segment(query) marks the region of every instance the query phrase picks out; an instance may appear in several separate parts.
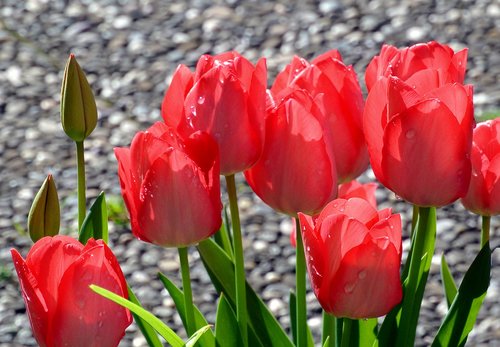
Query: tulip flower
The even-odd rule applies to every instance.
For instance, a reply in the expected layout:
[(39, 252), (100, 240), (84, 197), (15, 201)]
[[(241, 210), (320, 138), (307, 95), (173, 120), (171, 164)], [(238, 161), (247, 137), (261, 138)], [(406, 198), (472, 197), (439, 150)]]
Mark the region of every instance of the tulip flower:
[(197, 243), (216, 232), (221, 224), (221, 210), (219, 174), (219, 161), (216, 143), (205, 133), (195, 132), (187, 139), (181, 140), (175, 132), (163, 123), (157, 123), (145, 132), (140, 132), (135, 135), (130, 148), (115, 148), (115, 154), (119, 163), (118, 171), (122, 193), (130, 216), (132, 229), (135, 236), (144, 241), (167, 247), (182, 247)]
[(473, 136), (473, 143), (471, 152), (472, 170), (472, 175), (470, 185), (466, 196), (461, 201), (466, 208), (477, 214), (488, 216), (496, 215), (500, 214), (500, 117), (496, 119), (481, 123), (475, 128)]
[(303, 213), (298, 214), (300, 222), (308, 271), (312, 287), (319, 302), (325, 311), (338, 317), (345, 317), (357, 319), (378, 317), (386, 314), (402, 300), (402, 289), (399, 273), (402, 253), (401, 242), (401, 220), (399, 215), (393, 215), (390, 208), (378, 211), (364, 199), (352, 198), (348, 200), (338, 198), (327, 205), (315, 220)]
[(372, 167), (376, 177), (383, 184), (405, 200), (420, 206), (442, 206), (448, 204), (465, 195), (469, 184), (471, 171), (470, 152), (474, 123), (472, 97), (472, 86), (455, 83), (443, 83), (438, 70), (426, 69), (419, 73), (415, 73), (407, 80), (403, 80), (396, 76), (380, 77), (370, 90), (365, 106), (364, 117), (364, 130)]
[(324, 93), (324, 112), (333, 133), (333, 150), (335, 157), (338, 182), (347, 182), (355, 178), (365, 171), (369, 161), (363, 131), (362, 119), (364, 102), (359, 84), (353, 67), (344, 65), (342, 58), (337, 50), (331, 50), (314, 59), (310, 63), (303, 59), (296, 56), (276, 78), (271, 90), (277, 100), (281, 98), (283, 93), (288, 93), (287, 88), (304, 89), (313, 97)]
[(28, 231), (33, 242), (35, 242), (45, 236), (54, 236), (59, 233), (60, 221), (60, 209), (57, 191), (52, 175), (48, 175), (34, 199), (28, 216)]
[(126, 298), (128, 297), (126, 283), (122, 272), (114, 255), (105, 243), (101, 240), (90, 239), (85, 246), (74, 239), (63, 235), (52, 237), (45, 237), (36, 242), (29, 252), (25, 261), (16, 249), (10, 250), (19, 279), (23, 295), (34, 336), (40, 346), (104, 346), (117, 346), (132, 321), (130, 311), (95, 293), (89, 288), (89, 284), (95, 284)]
[(245, 176), (249, 184), (256, 194), (267, 204), (278, 211), (294, 216), (300, 211), (310, 214), (314, 214), (320, 211), (327, 203), (335, 198), (337, 194), (337, 181), (332, 137), (322, 109), (322, 95), (315, 99), (303, 90), (293, 90), (284, 97), (273, 107), (269, 108), (266, 120), (266, 136), (262, 155), (258, 162), (250, 169), (245, 172)]
[(96, 126), (97, 122), (97, 109), (93, 93), (84, 73), (73, 54), (71, 54), (66, 65), (62, 84), (61, 97), (61, 121), (64, 131), (73, 141), (80, 142), (90, 135)]
[(204, 55), (199, 59), (195, 73), (191, 72), (185, 65), (180, 65), (175, 72), (162, 104), (162, 115), (166, 123), (180, 133), (185, 138), (197, 131), (204, 131), (213, 137), (217, 143), (220, 155), (220, 172), (224, 175), (230, 175), (250, 168), (258, 159), (262, 151), (267, 77), (267, 72), (264, 58), (260, 59), (255, 66), (236, 52), (229, 52), (214, 56)]
[(414, 88), (421, 92), (427, 85), (427, 79), (435, 80), (439, 80), (440, 85), (451, 83), (458, 83), (463, 84), (464, 80), (467, 61), (467, 48), (455, 53), (449, 46), (438, 43), (434, 40), (425, 44), (420, 43), (412, 46), (400, 49), (390, 45), (383, 45), (380, 55), (374, 57), (366, 69), (365, 81), (369, 92), (373, 86), (380, 77), (396, 76), (410, 85), (414, 85)]

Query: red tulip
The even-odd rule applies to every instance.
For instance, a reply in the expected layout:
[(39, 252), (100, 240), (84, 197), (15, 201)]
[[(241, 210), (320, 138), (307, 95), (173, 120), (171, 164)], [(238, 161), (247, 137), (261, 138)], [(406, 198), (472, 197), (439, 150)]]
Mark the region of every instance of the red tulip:
[(378, 317), (386, 314), (402, 300), (402, 288), (399, 275), (402, 251), (401, 246), (401, 216), (391, 214), (391, 208), (378, 211), (365, 200), (358, 198), (352, 198), (348, 200), (338, 198), (327, 205), (315, 220), (301, 213), (298, 214), (301, 226), (308, 272), (315, 294), (324, 310), (338, 317), (346, 317), (356, 319)]
[(425, 44), (417, 44), (410, 47), (399, 49), (390, 45), (383, 45), (380, 55), (374, 57), (366, 69), (365, 81), (369, 92), (373, 86), (380, 77), (396, 76), (410, 85), (415, 85), (415, 87), (421, 94), (426, 85), (426, 79), (437, 79), (440, 85), (457, 82), (463, 84), (467, 61), (467, 48), (455, 53), (449, 46), (438, 43), (434, 40)]
[(128, 298), (126, 282), (115, 256), (102, 240), (89, 239), (85, 247), (75, 239), (60, 235), (52, 237), (44, 237), (35, 243), (24, 260), (16, 249), (11, 250), (13, 260), (20, 282), (23, 295), (34, 336), (40, 346), (117, 346), (132, 321), (130, 311), (95, 293), (89, 288), (89, 284), (95, 284), (111, 291), (123, 297)]
[(179, 66), (165, 95), (162, 106), (162, 115), (166, 123), (178, 131), (184, 138), (199, 130), (207, 133), (213, 137), (218, 144), (220, 155), (220, 172), (224, 175), (229, 175), (250, 168), (258, 159), (262, 151), (267, 75), (265, 60), (261, 58), (255, 67), (247, 60), (236, 52), (230, 52), (214, 56), (203, 55), (198, 62), (195, 74), (184, 65)]
[(221, 210), (219, 174), (219, 162), (216, 143), (205, 133), (196, 132), (183, 141), (169, 128), (164, 123), (156, 123), (147, 131), (136, 134), (129, 148), (115, 148), (115, 154), (119, 163), (119, 175), (122, 193), (130, 216), (132, 229), (135, 236), (144, 241), (168, 247), (181, 247), (196, 243), (210, 236), (217, 231), (221, 223)]
[(488, 216), (500, 214), (500, 117), (496, 119), (481, 123), (475, 128), (473, 136), (473, 142), (471, 154), (472, 168), (472, 175), (470, 184), (467, 195), (461, 200), (465, 207), (475, 213)]
[(257, 195), (266, 203), (278, 211), (292, 215), (300, 211), (309, 214), (313, 214), (320, 211), (322, 207), (335, 198), (337, 193), (337, 180), (331, 135), (321, 108), (321, 96), (315, 99), (304, 91), (296, 90), (288, 94), (273, 107), (269, 109), (266, 121), (266, 136), (262, 155), (258, 162), (249, 170), (245, 171), (245, 176), (249, 184)]
[(355, 73), (352, 67), (344, 65), (341, 56), (337, 50), (331, 50), (315, 58), (310, 64), (304, 59), (295, 56), (292, 61), (282, 72), (278, 74), (271, 90), (277, 100), (288, 93), (287, 88), (304, 89), (313, 97), (324, 93), (324, 109), (326, 117), (334, 135), (332, 139), (338, 178), (339, 182), (346, 182), (355, 178), (365, 171), (368, 165), (368, 155), (363, 133), (362, 118), (364, 103), (361, 90)]
[(448, 204), (465, 195), (469, 183), (471, 170), (470, 152), (474, 122), (472, 98), (472, 86), (455, 83), (442, 84), (437, 70), (422, 70), (426, 73), (414, 73), (410, 79), (405, 81), (395, 76), (380, 77), (371, 89), (366, 102), (364, 116), (364, 130), (372, 167), (378, 180), (401, 197), (419, 206), (440, 206)]

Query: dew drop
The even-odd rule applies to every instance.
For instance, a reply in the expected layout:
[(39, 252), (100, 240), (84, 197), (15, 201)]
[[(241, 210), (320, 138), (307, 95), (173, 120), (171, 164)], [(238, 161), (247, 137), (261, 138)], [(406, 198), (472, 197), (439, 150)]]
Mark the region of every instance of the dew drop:
[(415, 137), (416, 133), (417, 132), (413, 129), (411, 129), (407, 131), (405, 135), (407, 139), (413, 139)]
[(203, 96), (199, 96), (198, 101), (197, 100), (198, 104), (202, 105), (205, 101), (205, 97)]
[(361, 280), (365, 278), (366, 278), (367, 272), (366, 274), (366, 270), (361, 270), (358, 274), (358, 278)]
[(355, 287), (355, 283), (346, 283), (344, 287), (344, 290), (346, 294), (349, 294), (353, 292)]

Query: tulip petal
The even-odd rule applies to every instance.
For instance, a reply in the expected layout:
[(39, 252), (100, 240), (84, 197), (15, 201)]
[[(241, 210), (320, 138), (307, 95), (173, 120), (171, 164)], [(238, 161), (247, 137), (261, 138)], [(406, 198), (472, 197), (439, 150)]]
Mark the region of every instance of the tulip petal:
[(42, 293), (49, 311), (49, 320), (54, 313), (54, 309), (58, 298), (57, 289), (64, 273), (74, 260), (78, 258), (84, 246), (75, 239), (65, 235), (58, 235), (53, 237), (47, 237), (43, 238), (33, 246), (28, 254), (26, 263), (33, 275), (38, 280), (38, 285)]
[[(29, 318), (34, 336), (39, 345), (43, 347), (48, 346), (46, 341), (48, 324), (48, 308), (40, 288), (38, 281), (27, 265), (25, 261), (16, 249), (11, 249), (11, 253), (14, 265), (18, 276), (26, 307), (26, 312)], [(45, 238), (42, 238), (39, 242)]]
[[(387, 218), (382, 218), (370, 228), (370, 235), (375, 239), (379, 239), (385, 237), (387, 237), (390, 244), (394, 246), (398, 254), (401, 252), (402, 242), (402, 237), (401, 232), (402, 228), (401, 217), (399, 214), (391, 214), (391, 209), (386, 209)], [(380, 216), (386, 213), (379, 213)]]
[(313, 289), (316, 293), (318, 291), (322, 284), (323, 277), (326, 276), (325, 269), (325, 257), (330, 256), (324, 252), (323, 243), (320, 236), (314, 229), (314, 224), (310, 216), (308, 216), (299, 212), (298, 216), (300, 223), (302, 236), (307, 268)]
[(402, 288), (399, 276), (400, 256), (392, 244), (385, 249), (381, 249), (375, 240), (368, 235), (362, 244), (346, 253), (332, 282), (329, 294), (329, 301), (333, 303), (331, 313), (338, 317), (346, 317), (355, 319), (379, 317), (386, 314), (397, 304), (402, 300)]
[(469, 146), (455, 117), (444, 103), (436, 99), (429, 99), (421, 102), (403, 112), (399, 116), (394, 118), (386, 128), (383, 141), (384, 145), (382, 153), (382, 168), (385, 178), (384, 184), (404, 199), (421, 206), (440, 206), (448, 204), (465, 195), (470, 180), (471, 166), (468, 156)]
[(182, 64), (177, 67), (169, 87), (166, 92), (162, 103), (161, 112), (164, 121), (169, 125), (176, 128), (180, 123), (184, 113), (184, 100), (188, 92), (193, 85), (194, 82), (192, 73), (187, 66)]
[(139, 230), (133, 231), (139, 238), (159, 245), (177, 247), (193, 244), (210, 236), (217, 230), (221, 223), (220, 206), (214, 204), (206, 187), (201, 183), (205, 181), (199, 177), (204, 174), (198, 168), (184, 153), (175, 150), (161, 156), (153, 163), (144, 180), (142, 188), (141, 195), (143, 201), (140, 208), (138, 218)]
[(131, 322), (131, 317), (128, 311), (109, 300), (96, 294), (89, 288), (89, 284), (95, 284), (111, 291), (121, 296), (127, 297), (126, 288), (118, 275), (121, 271), (115, 262), (110, 262), (105, 245), (101, 242), (85, 250), (81, 255), (65, 272), (58, 290), (60, 294), (57, 309), (52, 327), (51, 335), (55, 341), (62, 341), (71, 346), (116, 346), (123, 336), (126, 328)]

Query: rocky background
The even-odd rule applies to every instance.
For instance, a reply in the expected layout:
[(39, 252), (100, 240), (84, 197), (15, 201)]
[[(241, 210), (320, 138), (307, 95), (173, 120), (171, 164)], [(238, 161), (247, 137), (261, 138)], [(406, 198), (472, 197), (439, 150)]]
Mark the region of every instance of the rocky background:
[[(448, 43), (456, 50), (469, 47), (467, 82), (475, 85), (475, 108), (477, 117), (500, 113), (500, 2), (493, 0), (444, 1), (406, 0), (355, 1), (351, 0), (300, 1), (230, 0), (222, 1), (195, 0), (180, 2), (154, 0), (136, 1), (2, 0), (0, 10), (0, 346), (35, 346), (8, 249), (15, 247), (25, 256), (32, 242), (25, 234), (27, 214), (33, 197), (47, 174), (52, 172), (58, 186), (64, 218), (62, 232), (76, 234), (76, 177), (74, 145), (64, 134), (59, 123), (59, 94), (64, 64), (70, 52), (74, 53), (85, 71), (96, 95), (100, 115), (98, 127), (86, 142), (86, 154), (89, 196), (90, 201), (103, 189), (118, 206), (120, 200), (113, 146), (128, 146), (135, 132), (144, 129), (160, 118), (160, 104), (172, 73), (180, 62), (193, 68), (200, 54), (237, 50), (255, 63), (260, 56), (266, 56), (271, 81), (295, 53), (308, 59), (333, 48), (340, 50), (345, 62), (354, 66), (363, 85), (365, 67), (384, 43), (400, 46), (432, 40)], [(285, 327), (289, 325), (287, 296), (294, 283), (294, 249), (289, 245), (290, 220), (274, 212), (257, 198), (239, 177), (241, 211), (244, 230), (246, 266), (249, 280)], [(439, 278), (439, 255), (445, 253), (456, 280), (460, 280), (479, 248), (479, 219), (457, 204), (439, 209), (437, 248), (423, 305), (417, 341), (418, 346), (429, 345), (446, 310)], [(178, 331), (183, 332), (172, 301), (156, 278), (156, 272), (161, 271), (180, 283), (176, 250), (156, 247), (136, 241), (119, 212), (110, 227), (111, 244), (133, 289), (147, 308)], [(468, 346), (500, 346), (500, 251), (493, 255), (492, 283), (477, 323), (468, 340)], [(216, 297), (196, 252), (190, 253), (196, 303), (213, 323)], [(409, 206), (381, 187), (377, 196), (381, 207), (392, 206), (401, 213), (406, 224), (410, 222)], [(321, 327), (320, 309), (313, 294), (309, 293), (309, 324), (317, 336)], [(120, 346), (145, 346), (145, 342), (136, 326), (132, 324)], [(495, 216), (492, 220), (492, 247), (500, 245), (500, 219)], [(374, 175), (368, 172), (361, 179), (372, 180)]]

